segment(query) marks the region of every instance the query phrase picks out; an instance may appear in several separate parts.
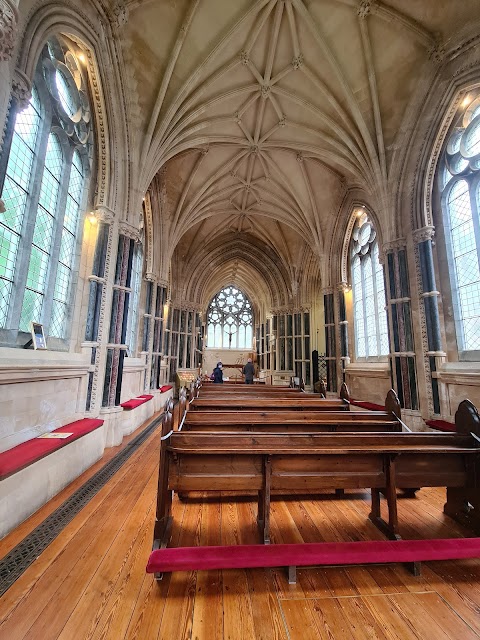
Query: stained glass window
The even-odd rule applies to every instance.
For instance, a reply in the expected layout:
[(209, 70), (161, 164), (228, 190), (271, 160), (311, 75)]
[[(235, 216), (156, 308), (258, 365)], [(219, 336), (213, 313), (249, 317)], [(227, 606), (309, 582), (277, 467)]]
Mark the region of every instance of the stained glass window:
[(375, 229), (366, 212), (360, 212), (353, 228), (350, 253), (352, 282), (355, 341), (355, 352), (357, 358), (366, 358), (387, 355), (389, 351), (387, 318), (385, 308), (385, 294), (383, 270), (379, 260), (379, 251)]
[(244, 293), (232, 285), (222, 290), (212, 299), (207, 312), (207, 346), (215, 348), (228, 348), (251, 349), (253, 342), (253, 314), (250, 302)]
[(0, 217), (0, 329), (7, 328), (11, 337), (17, 330), (29, 332), (31, 321), (43, 323), (48, 337), (63, 338), (67, 337), (67, 322), (72, 303), (72, 281), (77, 258), (77, 239), (91, 154), (92, 128), (86, 73), (75, 54), (76, 44), (59, 37), (50, 39), (43, 49), (36, 70), (31, 100), (27, 108), (16, 114), (1, 198), (7, 210)]
[(480, 351), (480, 182), (480, 94), (474, 100), (462, 108), (447, 141), (439, 173), (441, 177), (439, 184), (442, 194), (442, 202), (445, 224), (445, 233), (454, 311), (459, 352)]

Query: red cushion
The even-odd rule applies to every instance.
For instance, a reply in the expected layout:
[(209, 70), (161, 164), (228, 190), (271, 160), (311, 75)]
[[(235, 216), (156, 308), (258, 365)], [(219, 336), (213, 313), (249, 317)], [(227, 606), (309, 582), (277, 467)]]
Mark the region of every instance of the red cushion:
[(64, 439), (54, 439), (34, 438), (0, 454), (0, 481), (7, 477), (46, 456), (56, 450), (61, 448), (74, 441), (86, 434), (100, 427), (104, 421), (99, 419), (85, 418), (63, 426), (53, 431), (53, 433), (72, 433), (72, 435)]
[(159, 388), (159, 389), (162, 393), (171, 390), (173, 388), (172, 385), (164, 385)]
[(143, 404), (148, 400), (142, 397), (140, 397), (138, 398), (131, 399), (125, 402), (120, 404), (120, 405), (123, 409), (130, 410), (134, 409)]
[(350, 403), (355, 406), (358, 406), (362, 408), (367, 410), (378, 411), (385, 411), (385, 406), (365, 401), (353, 400), (351, 400)]
[(456, 424), (452, 423), (442, 420), (426, 420), (426, 425), (434, 429), (439, 430), (445, 432), (456, 432)]
[(256, 545), (169, 548), (156, 550), (151, 553), (146, 570), (149, 573), (180, 570), (197, 570), (264, 567), (361, 564), (455, 559), (480, 557), (480, 538), (460, 538), (454, 539), (381, 541)]
[(154, 396), (149, 394), (142, 394), (144, 395), (140, 395), (139, 398), (143, 398), (147, 401), (151, 400)]

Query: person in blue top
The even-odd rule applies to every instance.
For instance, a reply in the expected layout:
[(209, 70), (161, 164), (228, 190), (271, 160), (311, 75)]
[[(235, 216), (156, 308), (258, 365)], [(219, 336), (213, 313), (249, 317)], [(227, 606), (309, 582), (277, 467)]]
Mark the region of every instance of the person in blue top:
[(218, 362), (216, 367), (214, 368), (213, 373), (213, 382), (216, 383), (223, 383), (223, 367), (222, 362)]

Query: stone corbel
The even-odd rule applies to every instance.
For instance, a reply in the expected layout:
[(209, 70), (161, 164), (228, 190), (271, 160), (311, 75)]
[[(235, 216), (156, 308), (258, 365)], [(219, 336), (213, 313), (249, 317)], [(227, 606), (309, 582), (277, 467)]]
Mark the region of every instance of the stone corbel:
[(20, 112), (27, 108), (32, 96), (31, 89), (31, 83), (28, 77), (23, 72), (18, 69), (15, 69), (12, 81), (12, 98), (14, 98), (16, 102), (16, 108), (17, 112)]
[(0, 61), (7, 62), (12, 58), (15, 45), (17, 34), (18, 12), (14, 4), (11, 0), (0, 0)]
[(153, 284), (156, 280), (156, 276), (155, 274), (151, 272), (146, 272), (148, 273), (145, 273), (144, 279), (149, 282), (153, 282)]

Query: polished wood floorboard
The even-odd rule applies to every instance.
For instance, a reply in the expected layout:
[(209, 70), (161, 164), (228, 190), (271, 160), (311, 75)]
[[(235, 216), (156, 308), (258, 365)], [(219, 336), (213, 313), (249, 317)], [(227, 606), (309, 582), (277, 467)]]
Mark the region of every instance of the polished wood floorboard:
[[(480, 638), (480, 560), (423, 563), (421, 577), (414, 577), (401, 565), (311, 568), (297, 570), (297, 584), (289, 586), (284, 569), (269, 569), (173, 573), (158, 584), (144, 570), (151, 546), (155, 507), (159, 438), (158, 433), (149, 438), (0, 600), (0, 640), (80, 640), (84, 639), (191, 640), (327, 640), (408, 639), (435, 640)], [(368, 520), (369, 492), (349, 490), (343, 499), (331, 495), (316, 499), (304, 495), (283, 501), (279, 496), (272, 501), (272, 543), (383, 539), (377, 529)], [(219, 499), (192, 494), (185, 503), (175, 498), (172, 546), (258, 543), (255, 497), (237, 499), (225, 494)], [(405, 538), (453, 537), (473, 535), (442, 514), (445, 490), (423, 488), (415, 499), (399, 499), (400, 530)], [(107, 451), (107, 456), (0, 543), (0, 554), (6, 553), (119, 449)]]

